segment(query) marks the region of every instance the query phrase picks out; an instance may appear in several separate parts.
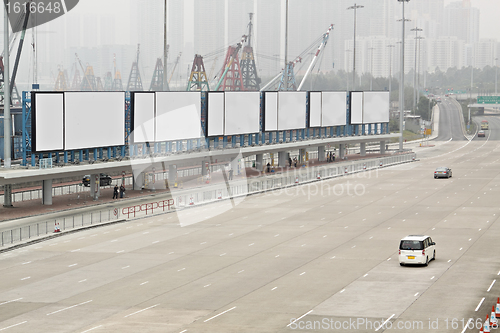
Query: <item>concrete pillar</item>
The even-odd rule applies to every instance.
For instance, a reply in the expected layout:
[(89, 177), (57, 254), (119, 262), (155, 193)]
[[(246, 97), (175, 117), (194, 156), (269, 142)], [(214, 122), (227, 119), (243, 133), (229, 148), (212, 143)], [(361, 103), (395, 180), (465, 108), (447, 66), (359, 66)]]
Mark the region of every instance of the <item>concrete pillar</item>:
[(142, 171), (141, 173), (133, 175), (133, 189), (136, 190), (142, 190), (144, 186), (144, 174)]
[(98, 199), (100, 195), (100, 175), (98, 174), (91, 174), (90, 177), (90, 193), (91, 197), (95, 200), (99, 200)]
[(287, 152), (283, 151), (279, 151), (281, 152), (278, 152), (278, 167), (285, 167), (287, 164), (287, 156), (288, 156)]
[(380, 141), (380, 152), (381, 154), (385, 154), (386, 152), (386, 145), (385, 147), (386, 142), (384, 141)]
[[(175, 181), (177, 177), (177, 166), (175, 165), (169, 165), (168, 174), (168, 178), (169, 184), (173, 184)], [(204, 166), (203, 167), (204, 169)]]
[(48, 180), (43, 180), (42, 187), (42, 204), (45, 205), (52, 205), (52, 183), (53, 183), (52, 179)]
[(232, 158), (230, 165), (230, 169), (233, 170), (233, 175), (237, 175), (240, 174), (239, 165), (239, 159), (237, 158), (233, 159)]
[(8, 184), (4, 185), (4, 204), (3, 206), (7, 208), (11, 208), (13, 207), (12, 202), (12, 186), (11, 184)]
[(306, 158), (306, 149), (299, 149), (299, 159), (298, 159), (300, 163), (304, 163)]
[(319, 162), (322, 162), (326, 161), (325, 150), (325, 146), (318, 146), (318, 158)]
[(206, 176), (207, 174), (207, 168), (206, 163), (209, 163), (210, 166), (210, 162), (206, 160), (203, 160), (201, 164), (201, 174), (202, 176)]
[(340, 144), (339, 147), (339, 158), (342, 160), (345, 156), (345, 144)]
[(360, 156), (366, 156), (366, 143), (360, 143)]
[(256, 157), (256, 164), (255, 166), (258, 171), (261, 172), (263, 171), (263, 166), (264, 168), (263, 161), (263, 154), (257, 154)]

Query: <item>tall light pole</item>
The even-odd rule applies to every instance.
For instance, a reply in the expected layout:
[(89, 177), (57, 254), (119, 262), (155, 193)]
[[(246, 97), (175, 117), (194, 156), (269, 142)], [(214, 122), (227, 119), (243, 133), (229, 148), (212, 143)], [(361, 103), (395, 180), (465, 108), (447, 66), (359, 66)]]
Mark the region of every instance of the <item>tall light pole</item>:
[(354, 11), (354, 32), (353, 57), (353, 90), (355, 90), (355, 86), (356, 86), (355, 82), (356, 76), (355, 71), (356, 73), (356, 17), (357, 9), (362, 8), (364, 8), (364, 6), (354, 4), (354, 5), (347, 8), (347, 10), (353, 9)]
[(289, 0), (286, 0), (286, 4), (285, 25), (285, 45), (284, 56), (285, 60), (284, 71), (285, 75), (284, 79), (284, 83), (285, 91), (289, 90), (288, 89), (288, 66), (287, 59), (288, 39), (288, 14)]
[(163, 91), (168, 91), (167, 72), (167, 60), (168, 56), (167, 35), (167, 0), (164, 0), (164, 42), (163, 63), (164, 66), (163, 71)]
[(374, 90), (373, 89), (372, 81), (373, 77), (373, 50), (376, 49), (372, 47), (368, 49), (372, 50), (371, 51), (370, 68), (370, 91)]
[(415, 57), (414, 76), (413, 95), (413, 109), (415, 113), (416, 102), (417, 98), (416, 90), (417, 78), (416, 70), (417, 72), (417, 43), (418, 33), (419, 31), (423, 31), (423, 29), (416, 27), (412, 29), (411, 30), (411, 31), (415, 31), (416, 34), (415, 39)]
[(399, 150), (403, 152), (403, 132), (404, 110), (404, 66), (405, 32), (405, 13), (404, 8), (405, 2), (409, 2), (409, 0), (397, 0), (402, 3), (402, 34), (401, 57), (401, 63), (400, 76), (401, 74), (400, 83), (399, 94), (400, 102), (399, 100), (400, 112), (400, 131)]
[(495, 78), (495, 96), (498, 96), (497, 84), (498, 72), (498, 58), (495, 58), (495, 67), (496, 71)]
[(386, 46), (389, 47), (389, 96), (391, 95), (392, 87), (392, 56), (393, 48), (396, 46), (392, 44)]
[(416, 103), (418, 104), (420, 93), (419, 85), (420, 87), (420, 81), (419, 74), (421, 65), (420, 61), (421, 59), (420, 50), (421, 52), (420, 44), (420, 40), (425, 38), (421, 36), (416, 37), (416, 39), (418, 47), (417, 59), (416, 74), (417, 81), (416, 82)]
[[(348, 71), (347, 69), (346, 74), (347, 88), (346, 90), (348, 93), (349, 89), (349, 78)], [(348, 59), (347, 53), (348, 54), (350, 52), (352, 52), (352, 50), (345, 50), (346, 54), (346, 59)], [(347, 65), (346, 68), (348, 67)]]

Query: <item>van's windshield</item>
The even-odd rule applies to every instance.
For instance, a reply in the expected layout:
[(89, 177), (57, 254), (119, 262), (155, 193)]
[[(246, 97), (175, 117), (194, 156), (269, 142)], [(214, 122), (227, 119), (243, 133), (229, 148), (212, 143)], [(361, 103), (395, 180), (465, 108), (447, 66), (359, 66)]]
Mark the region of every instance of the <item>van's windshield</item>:
[(400, 244), (400, 250), (422, 250), (423, 248), (423, 242), (414, 240), (402, 240)]

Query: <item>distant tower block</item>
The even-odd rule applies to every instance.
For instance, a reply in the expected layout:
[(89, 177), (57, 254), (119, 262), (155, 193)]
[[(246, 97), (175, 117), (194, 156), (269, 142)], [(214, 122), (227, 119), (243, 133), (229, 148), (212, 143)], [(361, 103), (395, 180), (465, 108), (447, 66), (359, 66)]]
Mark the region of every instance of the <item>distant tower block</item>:
[(82, 91), (96, 91), (97, 89), (96, 80), (94, 74), (93, 67), (91, 66), (87, 66), (84, 77), (81, 83), (80, 88)]
[(81, 78), (80, 73), (78, 69), (75, 69), (75, 73), (72, 81), (71, 90), (75, 91), (80, 89), (81, 83)]
[(225, 68), (227, 72), (223, 79), (223, 83), (218, 90), (221, 91), (241, 91), (245, 90), (243, 84), (239, 56), (238, 57), (239, 46), (229, 46), (226, 56), (223, 68)]
[(258, 77), (255, 62), (252, 45), (251, 47), (252, 29), (253, 26), (252, 21), (253, 13), (249, 13), (250, 19), (249, 26), (249, 32), (247, 40), (247, 45), (243, 48), (242, 55), (241, 63), (240, 64), (243, 81), (243, 85), (245, 88), (245, 90), (252, 91), (259, 91), (260, 87), (261, 79)]
[(59, 92), (68, 90), (68, 89), (65, 72), (61, 70), (59, 70), (59, 73), (55, 83), (55, 87), (54, 89)]
[(127, 86), (127, 91), (143, 91), (142, 79), (141, 78), (139, 69), (138, 65), (139, 63), (140, 45), (139, 43), (137, 50), (137, 57), (136, 62), (133, 62)]
[(113, 77), (111, 72), (107, 72), (104, 81), (104, 90), (106, 91), (110, 91), (112, 90), (113, 82)]
[(158, 58), (155, 67), (149, 91), (164, 91), (163, 88), (164, 68), (161, 58)]
[(191, 72), (187, 88), (186, 91), (210, 91), (202, 55), (195, 55)]

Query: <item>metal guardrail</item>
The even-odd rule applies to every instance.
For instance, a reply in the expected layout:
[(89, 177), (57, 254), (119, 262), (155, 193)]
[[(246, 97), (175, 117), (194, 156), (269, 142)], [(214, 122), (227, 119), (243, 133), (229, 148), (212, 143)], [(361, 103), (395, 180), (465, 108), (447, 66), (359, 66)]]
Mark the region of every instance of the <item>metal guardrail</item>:
[(351, 162), (345, 162), (298, 169), (291, 172), (269, 176), (259, 179), (252, 178), (248, 179), (235, 180), (230, 187), (223, 184), (211, 190), (196, 189), (179, 191), (180, 195), (172, 194), (172, 198), (126, 207), (109, 209), (46, 220), (46, 221), (1, 232), (0, 246), (2, 247), (19, 242), (54, 233), (54, 227), (58, 224), (61, 231), (69, 230), (125, 218), (129, 219), (140, 218), (145, 216), (180, 210), (202, 204), (206, 204), (262, 192), (270, 191), (288, 187), (310, 183), (321, 180), (350, 175), (357, 173), (374, 170), (388, 166), (415, 161), (416, 153), (410, 153), (380, 158), (367, 161), (360, 160)]

